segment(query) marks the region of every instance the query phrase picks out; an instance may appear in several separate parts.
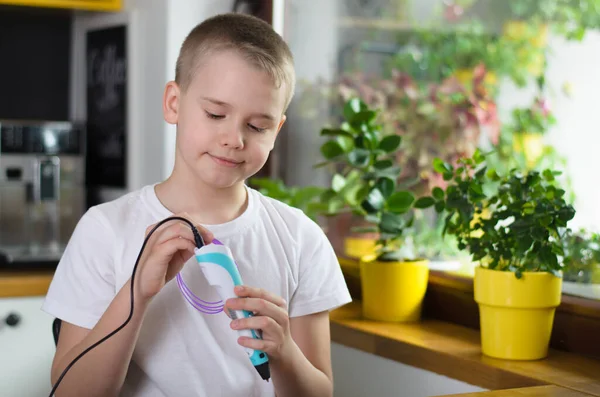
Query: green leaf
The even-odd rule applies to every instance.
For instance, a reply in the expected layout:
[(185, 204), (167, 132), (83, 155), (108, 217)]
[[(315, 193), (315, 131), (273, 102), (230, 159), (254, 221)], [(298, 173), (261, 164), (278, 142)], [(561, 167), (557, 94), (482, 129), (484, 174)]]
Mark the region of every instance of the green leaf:
[(343, 189), (346, 184), (346, 180), (343, 176), (339, 174), (335, 174), (332, 179), (332, 187), (333, 191), (338, 192), (339, 192)]
[(575, 211), (573, 207), (569, 205), (560, 209), (558, 214), (560, 219), (564, 222), (567, 222), (573, 219), (575, 214)]
[(441, 213), (445, 208), (445, 202), (443, 201), (439, 201), (435, 204), (435, 208), (436, 212)]
[(487, 167), (483, 167), (477, 171), (475, 175), (476, 178), (482, 178), (485, 174), (486, 176)]
[(333, 199), (337, 196), (336, 192), (335, 192), (331, 189), (327, 189), (321, 194), (320, 199), (321, 201), (325, 202), (329, 201)]
[(387, 177), (397, 180), (401, 172), (401, 168), (397, 166), (394, 166), (389, 168), (381, 170), (377, 170), (372, 172), (368, 172), (364, 174), (363, 179), (367, 180), (380, 178), (381, 177)]
[(431, 207), (432, 206), (436, 203), (435, 199), (431, 197), (421, 197), (415, 201), (414, 206), (416, 208), (422, 209)]
[(400, 233), (401, 229), (405, 227), (405, 223), (402, 216), (394, 213), (384, 212), (382, 215), (380, 226), (382, 232), (391, 234), (395, 234)]
[(365, 148), (371, 150), (369, 151), (376, 149), (378, 145), (378, 139), (375, 133), (367, 128), (362, 128), (364, 129), (363, 134), (364, 138)]
[(348, 159), (351, 164), (357, 167), (364, 167), (368, 165), (370, 160), (369, 151), (368, 151), (364, 149), (355, 149), (348, 154)]
[(385, 160), (380, 160), (376, 162), (375, 161), (374, 167), (377, 169), (381, 170), (386, 169), (392, 167), (394, 163), (393, 162), (392, 160), (387, 159)]
[(410, 192), (406, 191), (400, 191), (392, 194), (387, 200), (387, 206), (390, 211), (396, 213), (403, 213), (409, 210), (415, 199), (414, 195)]
[(377, 114), (375, 111), (369, 110), (362, 110), (357, 113), (353, 115), (351, 119), (352, 123), (363, 123), (368, 124), (370, 123), (376, 118)]
[(364, 185), (358, 190), (357, 190), (353, 201), (355, 204), (361, 203), (366, 200), (371, 190), (371, 189), (368, 185)]
[(401, 137), (398, 135), (390, 135), (385, 137), (384, 137), (379, 144), (379, 148), (383, 150), (387, 153), (391, 153), (397, 150), (401, 143)]
[(555, 180), (555, 179), (554, 175), (552, 171), (548, 169), (547, 169), (543, 171), (543, 176), (546, 181), (551, 182)]
[(480, 150), (481, 149), (476, 149), (473, 155), (473, 160), (474, 160), (476, 164), (481, 164), (485, 159), (484, 153), (483, 155)]
[(359, 113), (364, 110), (368, 110), (366, 104), (362, 102), (359, 98), (353, 98), (346, 102), (343, 110), (344, 118), (351, 122), (354, 119), (355, 115)]
[(338, 142), (334, 141), (329, 141), (325, 143), (324, 143), (321, 148), (321, 152), (325, 158), (329, 160), (334, 158), (344, 153), (343, 149)]
[(478, 182), (474, 181), (470, 183), (469, 188), (470, 191), (475, 197), (483, 195), (483, 192), (482, 187)]
[(363, 209), (369, 213), (380, 211), (384, 207), (385, 199), (381, 192), (377, 189), (372, 189), (365, 200), (363, 201), (362, 205)]
[(437, 200), (443, 200), (445, 195), (443, 189), (442, 189), (439, 187), (434, 187), (432, 191), (432, 193), (433, 197)]
[(453, 168), (451, 164), (445, 162), (439, 158), (435, 158), (433, 162), (434, 170), (439, 173), (452, 173), (454, 169)]
[(382, 194), (386, 199), (393, 193), (395, 186), (396, 183), (394, 179), (387, 177), (383, 177), (378, 179), (376, 183), (376, 187), (380, 190)]
[(345, 153), (347, 153), (354, 149), (354, 139), (350, 137), (346, 136), (339, 136), (335, 139), (339, 145)]

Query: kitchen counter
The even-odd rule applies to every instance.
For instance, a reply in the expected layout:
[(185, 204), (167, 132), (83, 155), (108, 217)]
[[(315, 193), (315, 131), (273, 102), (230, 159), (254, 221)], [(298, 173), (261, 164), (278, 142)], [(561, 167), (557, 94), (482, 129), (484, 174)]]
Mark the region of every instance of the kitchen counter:
[(0, 270), (0, 298), (30, 296), (40, 296), (46, 294), (54, 273), (52, 270), (26, 271)]
[[(436, 373), (493, 391), (470, 394), (466, 396), (503, 396), (507, 395), (564, 396), (600, 396), (600, 361), (565, 352), (550, 349), (547, 359), (535, 361), (514, 361), (494, 359), (481, 354), (479, 330), (469, 328), (437, 320), (425, 319), (416, 323), (389, 323), (370, 321), (362, 318), (361, 302), (353, 302), (336, 310), (331, 313), (331, 338), (334, 342), (372, 354)], [(504, 389), (520, 389), (510, 391)]]

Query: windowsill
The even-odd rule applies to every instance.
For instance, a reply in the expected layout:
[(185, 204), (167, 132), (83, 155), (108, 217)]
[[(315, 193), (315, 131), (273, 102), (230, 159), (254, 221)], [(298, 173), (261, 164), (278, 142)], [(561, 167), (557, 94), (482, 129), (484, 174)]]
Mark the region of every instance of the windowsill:
[(600, 300), (600, 284), (585, 284), (573, 282), (568, 282), (564, 281), (563, 284), (563, 293), (569, 295), (576, 296), (589, 299)]
[[(570, 290), (571, 286), (567, 286), (560, 305), (556, 310), (551, 343), (551, 347), (563, 351), (600, 360), (600, 345), (597, 340), (600, 333), (600, 300), (583, 298), (569, 294), (575, 292), (583, 292)], [(424, 303), (424, 317), (439, 320), (477, 330), (479, 329), (479, 310), (473, 296), (473, 281), (472, 277), (454, 274), (450, 272), (430, 270), (428, 287)], [(340, 263), (347, 283), (352, 295), (355, 300), (361, 300), (360, 271), (356, 260), (339, 257)], [(579, 288), (587, 286), (579, 284), (573, 288)]]
[[(471, 384), (492, 390), (516, 388), (533, 388), (530, 395), (567, 396), (579, 396), (574, 391), (600, 397), (600, 361), (557, 350), (551, 349), (546, 359), (535, 361), (512, 361), (495, 359), (481, 355), (479, 331), (439, 320), (425, 319), (417, 323), (387, 323), (371, 321), (362, 318), (360, 302), (354, 302), (331, 312), (331, 337), (334, 342), (372, 354), (443, 375)], [(481, 392), (473, 395), (503, 395), (490, 392)], [(548, 385), (553, 386), (540, 389), (535, 387)], [(535, 394), (541, 391), (549, 394)], [(564, 394), (556, 394), (567, 389)]]

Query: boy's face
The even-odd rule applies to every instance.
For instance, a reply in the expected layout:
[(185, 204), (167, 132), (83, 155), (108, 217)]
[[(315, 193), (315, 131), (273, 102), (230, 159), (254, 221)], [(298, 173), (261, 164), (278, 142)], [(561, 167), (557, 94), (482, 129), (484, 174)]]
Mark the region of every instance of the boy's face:
[(227, 188), (243, 181), (260, 170), (265, 163), (274, 145), (276, 137), (285, 120), (283, 113), (286, 97), (285, 86), (277, 88), (268, 74), (249, 63), (238, 54), (230, 51), (220, 51), (205, 57), (195, 71), (194, 78), (184, 94), (174, 82), (167, 84), (164, 101), (165, 121), (178, 126), (176, 161), (179, 167), (186, 167), (189, 173), (209, 186), (217, 188)]

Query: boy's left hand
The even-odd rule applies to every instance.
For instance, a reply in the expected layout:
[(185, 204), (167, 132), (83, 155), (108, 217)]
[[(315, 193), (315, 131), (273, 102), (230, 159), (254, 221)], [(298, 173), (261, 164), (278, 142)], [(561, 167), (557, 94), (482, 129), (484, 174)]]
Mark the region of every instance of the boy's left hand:
[(231, 323), (231, 328), (235, 330), (246, 329), (262, 330), (262, 340), (245, 337), (239, 337), (238, 342), (241, 346), (265, 352), (270, 358), (277, 359), (283, 356), (285, 351), (294, 344), (290, 331), (290, 323), (285, 301), (282, 298), (261, 289), (245, 286), (237, 286), (234, 291), (239, 298), (229, 299), (226, 303), (226, 308), (234, 310), (245, 310), (254, 313), (253, 317), (234, 320)]

